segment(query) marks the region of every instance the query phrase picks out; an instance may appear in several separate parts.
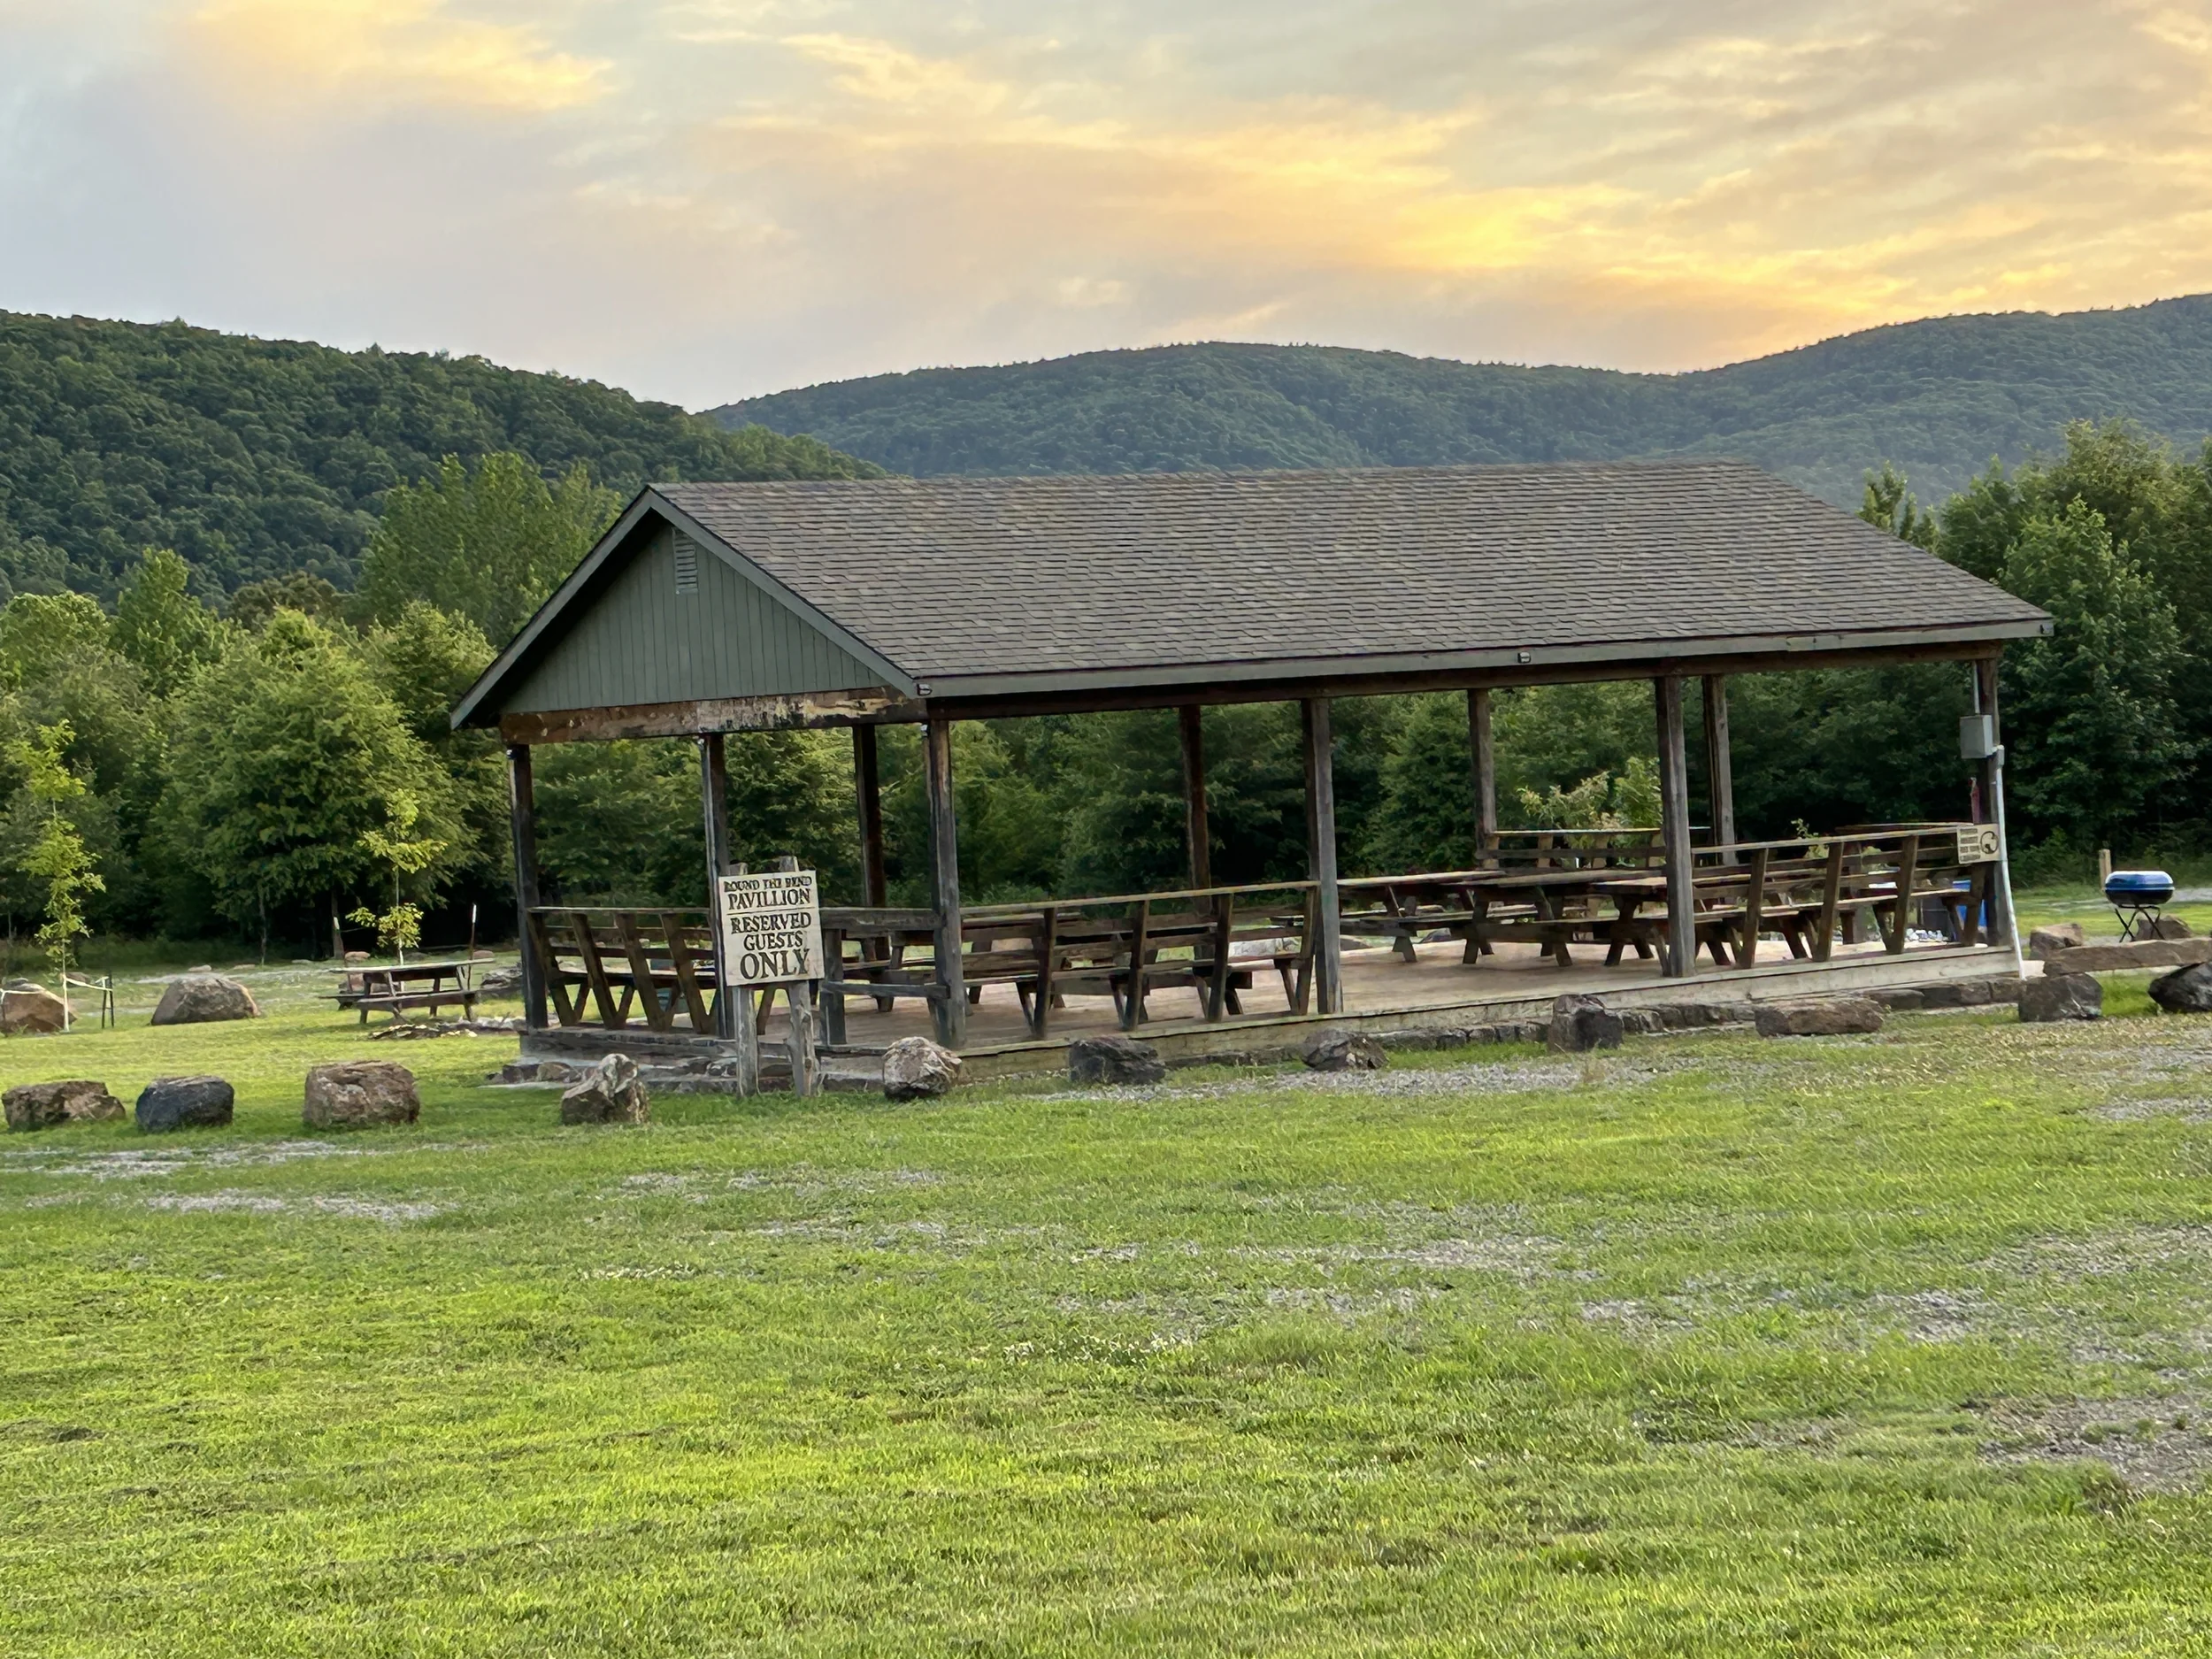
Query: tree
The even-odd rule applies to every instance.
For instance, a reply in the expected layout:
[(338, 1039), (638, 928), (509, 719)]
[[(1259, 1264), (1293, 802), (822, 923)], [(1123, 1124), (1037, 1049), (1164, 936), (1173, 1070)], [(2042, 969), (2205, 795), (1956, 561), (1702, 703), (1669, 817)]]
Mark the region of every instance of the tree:
[[(280, 611), (261, 634), (194, 679), (178, 707), (171, 753), (178, 757), (161, 801), (167, 856), (205, 882), (219, 912), (242, 926), (258, 922), (270, 910), (315, 905), (380, 883), (380, 858), (371, 840), (400, 821), (449, 845), (457, 838), (450, 782), (361, 659), (326, 627), (296, 611)], [(426, 890), (434, 890), (446, 875), (443, 857), (420, 871)]]
[(532, 462), (517, 453), (488, 454), (472, 469), (449, 455), (434, 479), (391, 489), (364, 563), (360, 595), (370, 616), (381, 622), (394, 621), (410, 601), (423, 601), (471, 620), (493, 641), (508, 641), (584, 556), (619, 511), (620, 497), (593, 484), (588, 466), (578, 462), (550, 486)]
[(2006, 589), (2050, 611), (2056, 626), (2053, 636), (2014, 644), (2003, 667), (2004, 714), (2014, 798), (2031, 824), (2085, 847), (2103, 844), (2151, 816), (2165, 788), (2180, 775), (2194, 750), (2171, 692), (2185, 657), (2173, 609), (2112, 538), (2101, 514), (2077, 499), (2060, 516), (2032, 518), (2007, 559), (2001, 576)]
[(391, 908), (380, 913), (364, 904), (350, 914), (349, 920), (375, 928), (379, 942), (393, 951), (403, 964), (406, 950), (419, 946), (422, 909), (406, 897), (406, 883), (419, 880), (445, 853), (450, 842), (443, 838), (414, 836), (421, 810), (411, 793), (396, 790), (389, 803), (390, 819), (386, 828), (365, 831), (359, 840), (363, 849), (388, 869), (391, 879)]
[(66, 1006), (66, 979), (72, 967), (74, 941), (88, 933), (81, 904), (83, 895), (105, 887), (83, 841), (63, 810), (63, 803), (84, 795), (86, 786), (69, 768), (64, 757), (73, 735), (66, 723), (40, 730), (35, 741), (17, 740), (10, 745), (9, 759), (27, 773), (27, 789), (43, 816), (37, 839), (22, 864), (25, 872), (45, 882), (44, 920), (36, 938), (47, 954)]
[(1858, 514), (1862, 519), (1923, 549), (1932, 549), (1939, 530), (1934, 514), (1922, 510), (1909, 488), (1907, 478), (1889, 462), (1884, 461), (1878, 472), (1866, 472), (1864, 495)]
[(137, 667), (150, 694), (159, 698), (172, 695), (193, 670), (219, 655), (220, 621), (188, 591), (190, 571), (185, 561), (171, 549), (148, 549), (122, 588), (108, 642)]
[(49, 675), (57, 664), (73, 654), (109, 646), (111, 622), (96, 600), (78, 593), (17, 595), (0, 612), (0, 676), (12, 687), (35, 682)]
[(243, 585), (230, 597), (229, 618), (232, 622), (254, 633), (265, 629), (279, 611), (294, 611), (327, 625), (341, 621), (344, 604), (338, 589), (327, 579), (305, 572), (294, 572)]

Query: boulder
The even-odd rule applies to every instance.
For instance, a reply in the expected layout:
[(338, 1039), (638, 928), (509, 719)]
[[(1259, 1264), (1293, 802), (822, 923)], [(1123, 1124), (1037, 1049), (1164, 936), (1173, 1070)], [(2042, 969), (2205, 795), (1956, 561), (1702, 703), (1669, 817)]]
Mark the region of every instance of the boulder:
[(2212, 964), (2200, 964), (2177, 969), (2152, 980), (2147, 988), (2150, 998), (2164, 1011), (2175, 1013), (2198, 1013), (2212, 1011)]
[(2102, 986), (2093, 976), (2084, 974), (2059, 974), (2047, 972), (2024, 982), (2018, 1014), (2023, 1022), (2036, 1023), (2097, 1019), (2101, 1017)]
[(1118, 1085), (1142, 1085), (1164, 1081), (1167, 1067), (1155, 1047), (1122, 1035), (1078, 1038), (1069, 1049), (1069, 1078), (1072, 1082)]
[(1599, 998), (1570, 994), (1555, 998), (1547, 1034), (1548, 1048), (1555, 1052), (1577, 1053), (1619, 1048), (1624, 1026), (1620, 1017), (1606, 1008)]
[(201, 1076), (156, 1078), (140, 1094), (134, 1106), (137, 1128), (146, 1133), (163, 1133), (187, 1128), (224, 1126), (232, 1123), (235, 1094), (231, 1085), (219, 1077)]
[(2031, 933), (2027, 943), (2028, 955), (2038, 961), (2047, 961), (2061, 951), (2083, 946), (2086, 941), (2083, 926), (2074, 921), (2036, 928)]
[(2147, 936), (2153, 939), (2166, 941), (2187, 940), (2193, 936), (2191, 927), (2185, 920), (2178, 917), (2162, 916), (2151, 921), (2147, 926)]
[(260, 1012), (250, 991), (237, 981), (219, 974), (193, 972), (180, 977), (167, 985), (150, 1023), (157, 1026), (227, 1021), (257, 1018)]
[(1885, 1010), (1870, 997), (1852, 996), (1760, 1005), (1756, 1011), (1755, 1028), (1762, 1037), (1814, 1036), (1868, 1033), (1881, 1030)]
[(520, 996), (524, 989), (522, 964), (518, 963), (493, 969), (479, 981), (477, 987), (482, 996), (495, 998)]
[(10, 979), (0, 990), (0, 1035), (58, 1033), (65, 1029), (65, 1007), (59, 996), (27, 979)]
[(124, 1110), (121, 1102), (108, 1092), (104, 1082), (81, 1079), (16, 1086), (0, 1094), (6, 1126), (11, 1130), (41, 1130), (71, 1121), (101, 1121), (122, 1117)]
[(887, 1048), (882, 1063), (881, 1087), (886, 1099), (901, 1102), (939, 1097), (949, 1092), (959, 1081), (962, 1066), (961, 1056), (926, 1038), (913, 1035), (897, 1040)]
[(1387, 1063), (1386, 1052), (1377, 1039), (1362, 1033), (1326, 1027), (1310, 1035), (1302, 1046), (1301, 1056), (1307, 1067), (1322, 1071), (1371, 1071), (1384, 1069)]
[(565, 1090), (561, 1097), (560, 1119), (565, 1125), (618, 1123), (642, 1124), (649, 1121), (649, 1101), (634, 1062), (626, 1056), (616, 1053), (604, 1056), (586, 1072), (582, 1080)]
[(318, 1065), (306, 1074), (303, 1121), (309, 1128), (331, 1129), (415, 1123), (420, 1109), (413, 1074), (405, 1067), (391, 1062), (359, 1060)]

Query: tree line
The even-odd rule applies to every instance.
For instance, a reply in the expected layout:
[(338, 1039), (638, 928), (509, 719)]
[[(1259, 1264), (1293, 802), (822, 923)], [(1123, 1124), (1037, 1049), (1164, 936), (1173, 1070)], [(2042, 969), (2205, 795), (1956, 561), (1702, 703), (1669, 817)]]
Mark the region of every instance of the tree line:
[[(353, 944), (425, 929), (451, 943), (471, 902), (494, 906), (487, 934), (511, 931), (505, 778), (495, 735), (449, 728), (450, 706), (611, 520), (622, 501), (579, 465), (549, 479), (520, 455), (500, 453), (388, 488), (352, 591), (303, 572), (242, 586), (218, 612), (177, 551), (148, 550), (126, 574), (111, 608), (82, 593), (17, 594), (0, 617), (0, 897), (12, 941), (53, 926), (54, 900), (97, 934), (272, 941), (322, 955), (335, 924)], [(2125, 426), (2079, 426), (2059, 455), (2010, 472), (1996, 465), (1940, 506), (1924, 510), (1893, 468), (1869, 476), (1863, 517), (2051, 611), (2055, 634), (2009, 648), (2001, 676), (2016, 842), (2031, 875), (2108, 844), (2132, 854), (2196, 848), (2212, 811), (2212, 451), (2187, 457)], [(1173, 711), (1151, 710), (964, 724), (955, 733), (964, 890), (977, 900), (1139, 890), (1184, 878), (1179, 747)], [(1730, 685), (1736, 799), (1743, 834), (1963, 814), (1969, 787), (1955, 730), (1971, 695), (1964, 666), (1931, 665), (1738, 677)], [(552, 746), (537, 764), (541, 857), (550, 892), (570, 902), (699, 902), (703, 891), (697, 754), (687, 741)], [(1348, 872), (1463, 865), (1473, 851), (1465, 699), (1447, 694), (1342, 700), (1335, 715), (1340, 859)], [(1652, 821), (1654, 724), (1647, 685), (1610, 682), (1501, 692), (1494, 712), (1503, 822), (1524, 826)], [(850, 743), (844, 733), (770, 732), (730, 740), (731, 812), (737, 856), (758, 863), (788, 851), (821, 872), (833, 900), (860, 896)], [(1294, 706), (1214, 707), (1204, 711), (1216, 879), (1256, 883), (1304, 871), (1302, 766)], [(888, 865), (895, 898), (922, 900), (928, 864), (918, 733), (899, 726), (881, 733)]]

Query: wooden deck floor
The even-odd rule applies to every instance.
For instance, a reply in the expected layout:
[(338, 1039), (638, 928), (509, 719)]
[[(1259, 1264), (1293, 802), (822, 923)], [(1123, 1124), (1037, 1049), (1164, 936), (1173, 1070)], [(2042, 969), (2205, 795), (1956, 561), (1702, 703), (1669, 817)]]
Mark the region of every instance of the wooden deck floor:
[[(1473, 1024), (1484, 1018), (1529, 1018), (1562, 994), (1580, 993), (1630, 1002), (1731, 996), (1756, 1000), (1858, 987), (1894, 986), (2009, 972), (2014, 960), (2008, 949), (1921, 947), (1893, 956), (1877, 945), (1838, 946), (1829, 964), (1794, 963), (1780, 943), (1770, 941), (1752, 970), (1718, 969), (1708, 963), (1688, 979), (1664, 979), (1655, 959), (1604, 966), (1602, 950), (1585, 949), (1573, 966), (1563, 969), (1532, 945), (1502, 944), (1477, 967), (1464, 964), (1461, 943), (1449, 941), (1418, 946), (1410, 963), (1386, 949), (1347, 949), (1344, 959), (1345, 1019), (1357, 1024), (1395, 1016), (1415, 1025), (1463, 1011)], [(1153, 993), (1141, 1033), (1148, 1040), (1202, 1040), (1207, 1034), (1294, 1018), (1279, 977), (1263, 966), (1237, 1017), (1210, 1026), (1202, 1018), (1197, 992), (1179, 988)], [(969, 1010), (968, 1052), (1035, 1048), (1012, 987), (994, 984)], [(931, 1034), (930, 1017), (920, 999), (901, 999), (886, 1013), (867, 1000), (848, 1001), (848, 1048), (877, 1051), (901, 1036)], [(1076, 1037), (1118, 1031), (1111, 1002), (1103, 996), (1074, 998), (1052, 1015), (1047, 1045), (1056, 1048)], [(769, 1035), (780, 1041), (783, 1033), (780, 1014), (772, 1018)]]

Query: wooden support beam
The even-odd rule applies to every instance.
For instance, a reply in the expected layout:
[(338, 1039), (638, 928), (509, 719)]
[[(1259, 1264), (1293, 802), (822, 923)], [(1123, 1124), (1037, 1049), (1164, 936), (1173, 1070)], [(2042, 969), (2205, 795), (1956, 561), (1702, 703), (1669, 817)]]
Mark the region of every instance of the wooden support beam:
[(759, 1087), (759, 1059), (757, 1041), (750, 1015), (749, 993), (727, 982), (727, 965), (724, 960), (718, 899), (720, 877), (734, 872), (731, 863), (727, 800), (726, 758), (722, 733), (710, 733), (698, 736), (709, 910), (713, 925), (715, 988), (713, 1011), (715, 1036), (734, 1045), (739, 1094), (757, 1094)]
[(964, 1045), (968, 1003), (963, 970), (956, 814), (954, 790), (951, 720), (949, 715), (933, 710), (925, 730), (925, 765), (932, 863), (935, 974), (944, 995), (931, 1003), (938, 1042), (956, 1050)]
[[(1992, 656), (1974, 662), (1974, 710), (1990, 717), (1993, 739), (2001, 748), (2003, 741), (1999, 694), (1999, 659)], [(1987, 936), (1992, 946), (2008, 947), (2016, 940), (2015, 919), (2010, 911), (2010, 895), (2008, 883), (2000, 879), (1990, 881)], [(1978, 794), (1981, 821), (1997, 821), (1996, 804), (2001, 792), (2000, 761), (1995, 755), (1977, 764)]]
[(1301, 702), (1304, 755), (1310, 879), (1317, 884), (1315, 923), (1318, 935), (1311, 939), (1315, 1012), (1326, 1016), (1342, 1012), (1342, 966), (1333, 766), (1333, 738), (1330, 702), (1310, 697)]
[(886, 908), (887, 900), (877, 729), (872, 726), (860, 725), (853, 727), (857, 815), (864, 887), (864, 905), (872, 908)]
[(1678, 676), (1663, 676), (1654, 680), (1661, 796), (1661, 822), (1667, 880), (1668, 936), (1662, 970), (1668, 977), (1686, 977), (1694, 967), (1696, 952), (1694, 891), (1693, 875), (1682, 680)]
[(1727, 676), (1709, 673), (1701, 678), (1704, 746), (1708, 770), (1709, 824), (1716, 846), (1730, 846), (1737, 841), (1726, 684)]
[[(817, 1006), (813, 982), (801, 979), (783, 986), (786, 995), (787, 1032), (787, 1050), (795, 1094), (801, 1097), (817, 1096), (822, 1090)], [(775, 860), (772, 868), (783, 872), (796, 872), (801, 866), (795, 856), (783, 855)]]
[(1471, 774), (1476, 835), (1476, 867), (1487, 867), (1494, 864), (1498, 843), (1495, 757), (1493, 738), (1492, 691), (1487, 687), (1474, 687), (1466, 693), (1471, 744)]
[(540, 879), (536, 844), (532, 757), (529, 746), (518, 743), (507, 746), (511, 807), (511, 831), (526, 1029), (536, 1032), (547, 1028), (546, 966), (537, 948), (532, 914), (540, 904)]
[(741, 730), (815, 729), (864, 723), (919, 721), (923, 705), (892, 687), (863, 690), (767, 695), (500, 715), (497, 725), (508, 742), (527, 744), (694, 736)]
[(1187, 814), (1186, 833), (1188, 885), (1194, 888), (1211, 887), (1210, 827), (1208, 811), (1206, 772), (1201, 709), (1197, 704), (1183, 704), (1178, 710)]

